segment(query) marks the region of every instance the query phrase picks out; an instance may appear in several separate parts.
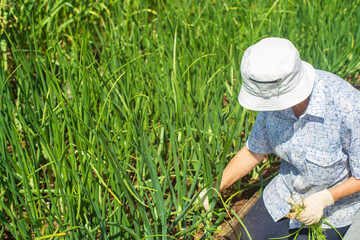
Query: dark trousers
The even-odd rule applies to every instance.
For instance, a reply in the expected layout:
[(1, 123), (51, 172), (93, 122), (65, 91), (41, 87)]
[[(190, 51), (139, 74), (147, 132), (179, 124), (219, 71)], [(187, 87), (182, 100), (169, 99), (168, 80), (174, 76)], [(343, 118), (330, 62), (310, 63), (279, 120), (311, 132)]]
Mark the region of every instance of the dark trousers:
[[(277, 222), (274, 222), (265, 207), (264, 202), (262, 197), (258, 200), (257, 200), (253, 207), (249, 211), (245, 218), (244, 223), (253, 240), (267, 240), (270, 238), (276, 238), (283, 237), (295, 232), (295, 231), (299, 229), (289, 229), (289, 219), (283, 218)], [(324, 232), (327, 240), (339, 240), (342, 238), (332, 229), (327, 229)], [(296, 239), (297, 240), (308, 240), (308, 228), (303, 228), (300, 232)], [(343, 237), (350, 226), (345, 226), (347, 227), (336, 228), (337, 232), (338, 231)], [(249, 239), (247, 235), (243, 229), (241, 236), (241, 240), (247, 240)], [(282, 239), (292, 240), (296, 237), (294, 236)]]

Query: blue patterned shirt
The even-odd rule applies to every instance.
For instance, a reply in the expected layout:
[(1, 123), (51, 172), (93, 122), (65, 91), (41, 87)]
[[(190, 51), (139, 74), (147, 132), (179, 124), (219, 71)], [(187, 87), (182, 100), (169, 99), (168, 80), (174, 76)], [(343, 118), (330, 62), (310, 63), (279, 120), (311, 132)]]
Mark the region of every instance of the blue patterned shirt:
[[(246, 145), (250, 151), (261, 154), (274, 153), (282, 159), (279, 173), (266, 187), (263, 194), (265, 205), (272, 218), (277, 221), (285, 216), (292, 207), (286, 202), (291, 200), (290, 196), (299, 201), (309, 195), (324, 189), (328, 189), (347, 180), (351, 176), (360, 179), (360, 92), (338, 76), (321, 70), (316, 70), (316, 78), (307, 109), (300, 117), (296, 118), (291, 108), (279, 111), (258, 112), (256, 120)], [(360, 208), (360, 192), (337, 200), (334, 205), (325, 208), (323, 217), (334, 227), (341, 227), (349, 225), (353, 222), (355, 214)], [(290, 220), (290, 228), (299, 228), (302, 224), (295, 220)], [(330, 228), (324, 224), (323, 228)]]

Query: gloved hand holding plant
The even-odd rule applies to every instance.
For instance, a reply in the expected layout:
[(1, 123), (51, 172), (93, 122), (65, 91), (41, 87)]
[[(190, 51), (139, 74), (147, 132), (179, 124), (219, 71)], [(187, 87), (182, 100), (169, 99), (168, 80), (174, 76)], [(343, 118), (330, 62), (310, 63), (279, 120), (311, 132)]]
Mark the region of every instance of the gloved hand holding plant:
[(200, 200), (205, 210), (205, 211), (209, 211), (210, 209), (209, 201), (208, 197), (207, 193), (208, 195), (208, 191), (205, 187), (200, 193), (196, 202), (198, 202), (198, 200)]
[(286, 216), (288, 218), (297, 220), (304, 224), (300, 229), (292, 234), (290, 235), (297, 235), (304, 226), (307, 225), (309, 226), (309, 236), (313, 236), (317, 240), (325, 240), (326, 238), (323, 232), (322, 226), (321, 222), (323, 221), (329, 225), (322, 217), (323, 215), (323, 211), (325, 207), (330, 206), (334, 204), (334, 200), (330, 192), (326, 189), (319, 192), (310, 195), (303, 200), (299, 203), (293, 202), (288, 202), (292, 207), (289, 212)]
[(323, 215), (323, 211), (325, 207), (330, 206), (334, 204), (334, 200), (330, 192), (326, 189), (319, 192), (310, 195), (303, 200), (301, 204), (297, 204), (289, 203), (293, 206), (290, 210), (286, 217), (297, 220), (301, 222), (306, 225), (311, 225), (316, 223), (320, 221)]

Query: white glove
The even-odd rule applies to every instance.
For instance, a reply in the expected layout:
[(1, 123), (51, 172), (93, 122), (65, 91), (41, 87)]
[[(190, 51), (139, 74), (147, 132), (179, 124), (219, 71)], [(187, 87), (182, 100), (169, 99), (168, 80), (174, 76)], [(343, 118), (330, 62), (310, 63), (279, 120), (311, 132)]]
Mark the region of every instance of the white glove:
[[(206, 211), (208, 211), (210, 209), (209, 202), (207, 194), (207, 192), (208, 194), (207, 189), (203, 189), (200, 193), (197, 200), (195, 201), (198, 202), (200, 200), (201, 201), (203, 206)], [(206, 195), (205, 197), (203, 196)]]
[(320, 220), (323, 215), (323, 211), (325, 207), (330, 206), (334, 204), (334, 200), (330, 192), (326, 189), (308, 196), (303, 201), (304, 210), (294, 218), (297, 220), (301, 222), (306, 225), (311, 225), (320, 221)]

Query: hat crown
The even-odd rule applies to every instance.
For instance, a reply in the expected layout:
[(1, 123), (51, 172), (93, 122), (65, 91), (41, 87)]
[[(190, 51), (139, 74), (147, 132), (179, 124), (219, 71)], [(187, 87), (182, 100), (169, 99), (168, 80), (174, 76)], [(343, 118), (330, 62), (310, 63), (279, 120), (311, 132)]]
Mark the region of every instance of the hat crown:
[(244, 81), (243, 83), (245, 88), (254, 95), (259, 97), (268, 98), (283, 94), (295, 87), (300, 79), (302, 72), (302, 62), (300, 58), (299, 53), (293, 44), (289, 40), (278, 38), (266, 38), (246, 50), (243, 57), (241, 65), (241, 74)]
[(301, 61), (299, 53), (293, 44), (289, 41), (285, 39), (275, 38), (267, 38), (254, 45), (247, 49), (244, 55), (242, 63), (242, 72), (246, 73), (247, 75), (253, 79), (256, 79), (260, 81), (270, 81), (275, 79), (280, 78), (292, 73), (294, 70), (298, 70)]

